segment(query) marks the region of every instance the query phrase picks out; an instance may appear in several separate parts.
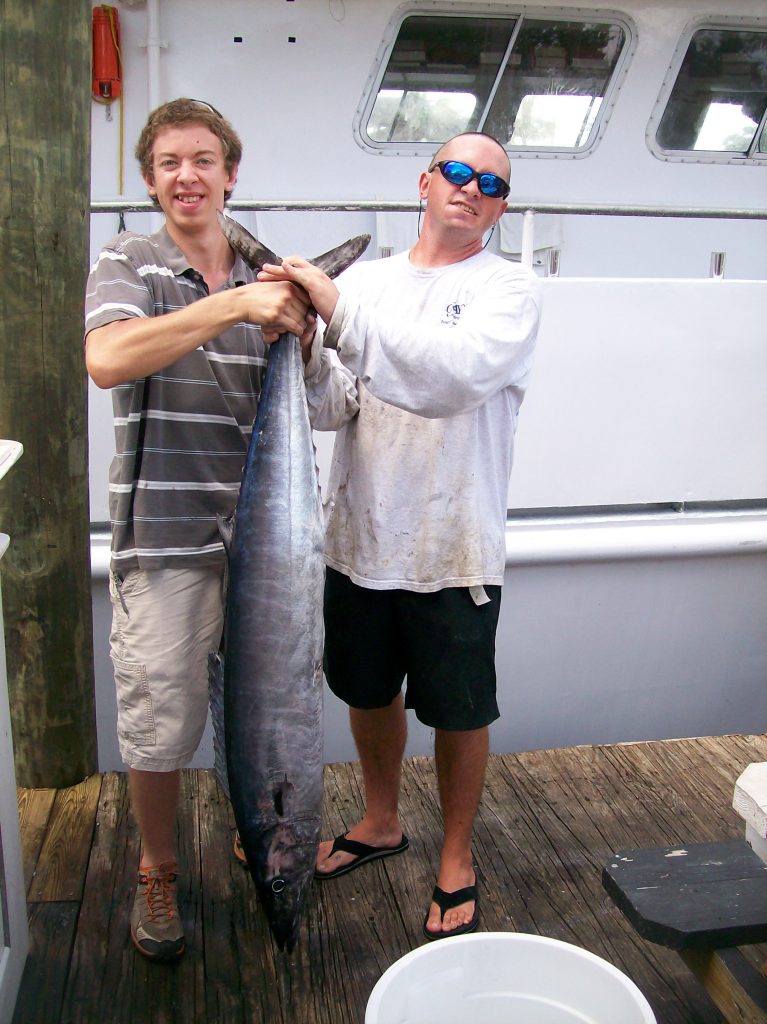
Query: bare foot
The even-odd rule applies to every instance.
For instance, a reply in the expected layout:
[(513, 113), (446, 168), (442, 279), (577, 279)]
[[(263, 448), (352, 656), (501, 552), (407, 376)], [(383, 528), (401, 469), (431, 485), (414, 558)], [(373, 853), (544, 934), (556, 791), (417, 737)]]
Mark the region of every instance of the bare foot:
[[(471, 922), (475, 912), (476, 901), (472, 899), (446, 910), (443, 915), (438, 904), (432, 901), (425, 924), (425, 929), (428, 933), (436, 936), (442, 933), (451, 933)], [(440, 869), (436, 885), (447, 894), (451, 894), (459, 890), (476, 884), (476, 877), (472, 867), (464, 867), (444, 865)]]
[[(402, 843), (403, 833), (398, 824), (392, 829), (383, 830), (379, 827), (363, 819), (345, 834), (345, 838), (377, 848), (385, 849), (398, 847)], [(335, 872), (359, 859), (358, 855), (350, 852), (341, 850), (331, 853), (334, 840), (320, 842), (316, 863), (316, 873), (321, 874), (329, 874)]]

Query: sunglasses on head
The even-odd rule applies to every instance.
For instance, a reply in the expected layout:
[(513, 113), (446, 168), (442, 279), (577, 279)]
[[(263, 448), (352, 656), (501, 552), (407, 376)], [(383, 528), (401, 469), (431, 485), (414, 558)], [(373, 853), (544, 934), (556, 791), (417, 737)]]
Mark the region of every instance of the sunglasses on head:
[(510, 184), (499, 176), (491, 173), (481, 173), (476, 171), (468, 165), (462, 162), (453, 160), (439, 162), (428, 169), (431, 173), (437, 167), (448, 182), (454, 185), (463, 186), (475, 179), (478, 184), (479, 191), (487, 197), (505, 199), (510, 191)]
[(214, 107), (210, 104), (208, 102), (196, 99), (192, 99), (191, 102), (198, 106), (203, 108), (217, 116), (223, 119), (223, 115)]

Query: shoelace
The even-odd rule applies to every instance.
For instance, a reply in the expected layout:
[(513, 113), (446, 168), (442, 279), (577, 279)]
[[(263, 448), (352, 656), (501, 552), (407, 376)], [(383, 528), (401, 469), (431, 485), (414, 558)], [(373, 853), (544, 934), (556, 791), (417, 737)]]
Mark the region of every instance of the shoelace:
[(150, 871), (140, 873), (140, 881), (146, 885), (146, 899), (150, 920), (155, 921), (165, 916), (171, 921), (176, 915), (174, 902), (176, 873), (172, 872), (161, 873)]

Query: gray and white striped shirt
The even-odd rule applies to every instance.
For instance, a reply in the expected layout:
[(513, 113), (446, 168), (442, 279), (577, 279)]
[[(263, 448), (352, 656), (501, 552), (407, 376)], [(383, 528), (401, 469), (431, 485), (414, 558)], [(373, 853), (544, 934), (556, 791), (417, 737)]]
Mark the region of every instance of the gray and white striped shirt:
[[(112, 569), (121, 573), (135, 567), (152, 569), (220, 563), (225, 557), (215, 515), (230, 516), (237, 500), (245, 456), (266, 366), (266, 347), (258, 326), (241, 322), (152, 376), (113, 388), (113, 400), (116, 453), (110, 469), (110, 514), (112, 522)], [(89, 276), (85, 304), (85, 332), (115, 321), (135, 317), (155, 317), (177, 310), (209, 294), (202, 276), (192, 267), (164, 228), (150, 236), (124, 231), (103, 249)], [(255, 276), (238, 254), (224, 289), (252, 282)]]

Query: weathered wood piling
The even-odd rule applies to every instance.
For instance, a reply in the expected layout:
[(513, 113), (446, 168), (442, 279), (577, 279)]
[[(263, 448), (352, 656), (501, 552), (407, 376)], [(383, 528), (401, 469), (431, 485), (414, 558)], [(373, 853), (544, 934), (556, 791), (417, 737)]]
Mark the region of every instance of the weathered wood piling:
[(90, 169), (90, 130), (91, 4), (86, 0), (6, 0), (0, 21), (0, 62), (2, 109), (0, 120), (0, 297), (0, 436), (22, 442), (25, 455), (0, 487), (0, 529), (12, 538), (2, 566), (9, 692), (18, 784), (29, 787), (59, 787), (75, 784), (97, 769), (90, 582), (87, 444), (87, 382), (82, 349), (83, 297), (88, 268)]

